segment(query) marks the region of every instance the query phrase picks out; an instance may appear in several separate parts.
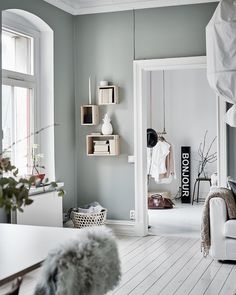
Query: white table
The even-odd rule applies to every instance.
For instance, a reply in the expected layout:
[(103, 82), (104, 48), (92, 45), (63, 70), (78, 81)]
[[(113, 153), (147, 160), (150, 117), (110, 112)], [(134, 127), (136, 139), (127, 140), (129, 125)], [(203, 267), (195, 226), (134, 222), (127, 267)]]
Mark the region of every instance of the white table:
[(78, 233), (78, 229), (66, 228), (31, 226), (26, 225), (4, 224), (0, 224), (0, 286), (19, 276), (21, 276), (30, 271), (40, 266), (50, 250), (64, 242), (77, 237)]

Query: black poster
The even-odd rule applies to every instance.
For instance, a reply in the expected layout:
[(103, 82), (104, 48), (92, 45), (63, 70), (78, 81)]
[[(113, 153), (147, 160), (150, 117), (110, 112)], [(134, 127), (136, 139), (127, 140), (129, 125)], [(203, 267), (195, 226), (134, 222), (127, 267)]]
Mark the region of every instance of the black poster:
[(181, 197), (182, 203), (191, 203), (191, 172), (190, 168), (191, 162), (191, 150), (190, 146), (182, 146), (181, 149)]

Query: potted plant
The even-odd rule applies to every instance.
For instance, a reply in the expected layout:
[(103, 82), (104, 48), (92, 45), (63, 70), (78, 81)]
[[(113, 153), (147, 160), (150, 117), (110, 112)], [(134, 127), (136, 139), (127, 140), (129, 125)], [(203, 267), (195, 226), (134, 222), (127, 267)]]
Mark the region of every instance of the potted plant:
[[(42, 180), (46, 174), (42, 177), (39, 172), (39, 168), (44, 169), (44, 166), (40, 165), (40, 159), (42, 158), (42, 154), (36, 154), (35, 149), (39, 147), (34, 144), (32, 151), (32, 174), (28, 177), (19, 177), (17, 167), (11, 164), (10, 158), (3, 155), (8, 152), (7, 151), (18, 143), (29, 138), (34, 135), (38, 134), (42, 131), (53, 126), (57, 126), (59, 124), (53, 124), (40, 129), (35, 132), (28, 135), (24, 138), (12, 143), (9, 147), (0, 154), (0, 208), (4, 209), (6, 213), (18, 210), (24, 212), (22, 207), (27, 206), (33, 203), (33, 201), (30, 197), (30, 188), (39, 182), (40, 179), (40, 184), (44, 186), (49, 186), (54, 189), (58, 191), (58, 196), (64, 196), (65, 192), (63, 188), (59, 187), (56, 182), (48, 182), (48, 179), (45, 179), (43, 183)], [(36, 175), (34, 174), (36, 170)]]
[[(22, 207), (32, 204), (33, 200), (30, 198), (29, 191), (31, 187), (35, 182), (35, 176), (31, 176), (30, 178), (24, 178), (18, 177), (18, 169), (12, 165), (10, 159), (2, 156), (0, 156), (0, 208), (3, 208), (7, 213), (18, 210), (23, 213)], [(57, 183), (55, 182), (51, 182), (47, 184), (49, 185), (57, 190), (59, 196), (63, 196), (65, 192), (62, 188), (58, 188)], [(3, 175), (7, 173), (7, 176)]]

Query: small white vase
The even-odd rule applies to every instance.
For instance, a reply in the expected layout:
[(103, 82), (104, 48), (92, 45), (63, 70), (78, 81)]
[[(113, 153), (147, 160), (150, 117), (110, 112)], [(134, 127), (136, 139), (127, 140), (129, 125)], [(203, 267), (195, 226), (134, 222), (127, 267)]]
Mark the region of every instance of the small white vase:
[(108, 114), (105, 114), (103, 121), (104, 122), (102, 126), (102, 134), (105, 135), (111, 135), (113, 132), (113, 128), (111, 122), (110, 124), (111, 120)]

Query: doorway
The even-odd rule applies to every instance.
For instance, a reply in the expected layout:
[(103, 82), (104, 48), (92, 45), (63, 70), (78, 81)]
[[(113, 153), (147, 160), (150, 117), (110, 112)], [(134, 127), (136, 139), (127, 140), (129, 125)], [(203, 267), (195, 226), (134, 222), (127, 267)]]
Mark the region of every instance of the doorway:
[[(205, 107), (200, 105), (204, 100), (200, 101), (199, 96), (203, 96), (209, 100), (206, 104), (211, 100), (213, 108), (209, 115), (213, 117), (214, 122), (209, 124), (204, 121), (202, 126), (207, 125), (212, 128), (209, 140), (214, 134), (213, 128), (217, 136), (215, 149), (218, 155), (216, 166), (211, 168), (218, 171), (219, 185), (224, 185), (226, 182), (227, 169), (226, 164), (226, 126), (223, 119), (226, 107), (225, 103), (221, 103), (218, 98), (215, 98), (212, 91), (209, 98), (210, 86), (205, 96), (200, 92), (199, 85), (206, 82), (206, 76), (202, 80), (201, 75), (205, 76), (206, 70), (206, 57), (189, 57), (187, 58), (179, 58), (137, 61), (134, 62), (134, 98), (135, 140), (135, 187), (136, 221), (136, 234), (140, 235), (144, 235), (148, 234), (148, 225), (153, 216), (148, 220), (148, 211), (147, 202), (148, 188), (167, 191), (165, 187), (148, 182), (147, 177), (147, 148), (146, 129), (152, 125), (158, 131), (163, 128), (161, 115), (156, 117), (156, 122), (150, 122), (150, 109), (161, 109), (160, 100), (155, 100), (156, 106), (150, 101), (151, 85), (157, 88), (155, 96), (163, 97), (163, 90), (167, 86), (169, 93), (167, 96), (166, 106), (172, 114), (168, 117), (170, 122), (166, 123), (168, 140), (177, 143), (177, 152), (176, 170), (179, 170), (179, 148), (180, 144), (194, 146), (194, 158), (196, 155), (198, 143), (204, 136), (204, 132), (208, 128), (198, 128), (198, 122), (192, 126), (197, 130), (192, 130), (195, 136), (187, 136), (190, 129), (183, 115), (187, 105), (189, 105), (188, 116), (195, 115), (194, 110), (198, 108)], [(192, 100), (182, 101), (187, 98), (180, 93), (185, 88), (180, 84), (185, 81), (186, 92), (190, 91), (188, 97), (191, 93), (190, 89), (191, 79), (194, 86), (194, 81), (199, 81), (194, 87), (198, 87), (193, 91)], [(169, 213), (159, 213), (159, 218), (162, 214), (166, 219), (171, 212), (179, 212), (179, 217), (173, 215), (173, 225), (177, 224), (174, 219), (185, 215), (180, 212), (186, 209), (182, 207), (179, 205), (179, 211), (168, 210)], [(173, 182), (169, 188), (173, 197), (177, 191), (179, 180), (179, 171), (177, 171), (177, 180), (173, 180)], [(177, 131), (175, 119), (182, 124)], [(163, 72), (165, 73), (166, 81), (163, 89)], [(155, 77), (156, 83), (150, 83), (150, 78)], [(185, 124), (188, 132), (183, 133), (183, 129)], [(195, 209), (193, 205), (188, 211), (192, 217), (190, 212)], [(200, 210), (196, 208), (196, 212), (198, 219)], [(161, 226), (162, 230), (159, 234), (163, 234), (165, 227)], [(206, 115), (202, 114), (202, 121), (206, 119)], [(192, 180), (194, 180), (195, 175), (192, 175)], [(164, 114), (163, 108), (160, 113)], [(175, 96), (171, 91), (175, 91)], [(173, 129), (172, 123), (176, 127)]]

